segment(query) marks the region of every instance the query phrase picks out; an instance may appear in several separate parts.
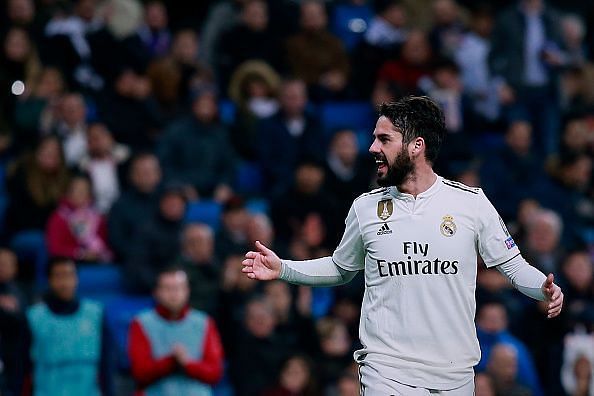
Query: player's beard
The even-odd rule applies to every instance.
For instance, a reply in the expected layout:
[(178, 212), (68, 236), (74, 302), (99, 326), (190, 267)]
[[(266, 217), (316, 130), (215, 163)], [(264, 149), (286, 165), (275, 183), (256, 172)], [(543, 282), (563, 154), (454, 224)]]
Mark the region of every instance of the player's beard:
[[(405, 147), (400, 151), (396, 156), (392, 164), (388, 166), (388, 170), (384, 176), (378, 176), (377, 183), (380, 187), (395, 186), (400, 186), (406, 179), (406, 178), (412, 174), (414, 170), (414, 165)], [(381, 159), (385, 161), (385, 157), (382, 155)]]

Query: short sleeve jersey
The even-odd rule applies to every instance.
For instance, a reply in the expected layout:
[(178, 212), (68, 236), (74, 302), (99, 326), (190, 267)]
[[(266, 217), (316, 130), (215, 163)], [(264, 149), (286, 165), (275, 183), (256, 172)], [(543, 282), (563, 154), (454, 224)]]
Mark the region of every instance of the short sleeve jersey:
[(345, 233), (332, 258), (335, 264), (348, 271), (365, 270), (365, 288), (359, 331), (363, 348), (355, 353), (355, 358), (359, 363), (373, 365), (383, 377), (410, 385), (442, 390), (453, 389), (466, 384), (473, 377), (473, 368), (480, 360), (480, 351), (474, 324), (477, 253), (481, 256), (488, 267), (500, 265), (512, 259), (520, 253), (499, 215), (482, 191), (438, 176), (436, 182), (426, 191), (414, 197), (390, 187), (375, 190), (358, 197), (353, 203), (347, 216)]

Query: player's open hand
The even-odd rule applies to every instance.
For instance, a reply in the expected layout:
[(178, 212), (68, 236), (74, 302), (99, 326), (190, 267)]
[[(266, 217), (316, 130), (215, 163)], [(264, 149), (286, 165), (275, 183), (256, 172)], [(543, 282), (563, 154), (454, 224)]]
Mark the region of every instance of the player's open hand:
[(278, 279), (280, 275), (281, 265), (281, 261), (277, 255), (271, 250), (258, 241), (255, 244), (257, 251), (250, 251), (245, 255), (245, 259), (242, 263), (243, 265), (242, 272), (246, 273), (247, 276), (252, 279), (263, 280), (271, 280)]
[(547, 276), (547, 278), (542, 286), (542, 290), (545, 297), (545, 301), (547, 304), (547, 318), (553, 318), (559, 315), (562, 309), (563, 302), (564, 296), (562, 292), (560, 287), (554, 283), (554, 276), (552, 273)]

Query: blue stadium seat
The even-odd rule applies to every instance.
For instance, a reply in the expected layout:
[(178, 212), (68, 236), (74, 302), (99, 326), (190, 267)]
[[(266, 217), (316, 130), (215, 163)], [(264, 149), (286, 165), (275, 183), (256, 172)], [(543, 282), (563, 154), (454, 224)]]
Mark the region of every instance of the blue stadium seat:
[(224, 100), (219, 101), (219, 112), (220, 118), (222, 122), (228, 125), (232, 125), (235, 121), (236, 107), (232, 101), (227, 99), (222, 99)]
[(105, 303), (113, 297), (124, 295), (125, 289), (123, 275), (120, 268), (113, 264), (107, 265), (85, 265), (79, 266), (78, 273), (79, 280), (78, 293), (81, 297), (91, 298)]
[(220, 226), (222, 209), (221, 204), (210, 200), (200, 200), (188, 204), (185, 219), (186, 223), (192, 223), (196, 222), (208, 224), (216, 233)]
[(263, 187), (263, 179), (262, 172), (259, 166), (252, 162), (242, 161), (237, 168), (236, 174), (235, 189), (237, 192), (243, 195), (260, 195)]
[(319, 110), (322, 124), (328, 137), (339, 128), (346, 128), (356, 130), (367, 130), (370, 134), (375, 122), (375, 114), (371, 105), (366, 102), (331, 102), (321, 105)]
[(335, 7), (333, 13), (331, 21), (331, 27), (332, 31), (343, 43), (348, 51), (352, 51), (363, 38), (373, 16), (373, 10), (367, 5), (340, 4)]
[(269, 214), (270, 209), (269, 207), (269, 203), (267, 200), (263, 199), (259, 199), (253, 198), (255, 199), (251, 199), (246, 202), (246, 210), (252, 214)]
[(152, 307), (154, 304), (152, 297), (140, 296), (123, 296), (113, 299), (105, 304), (105, 312), (108, 326), (116, 345), (117, 361), (118, 367), (122, 370), (129, 370), (130, 364), (127, 353), (128, 343), (128, 333), (130, 324), (135, 316), (141, 311)]

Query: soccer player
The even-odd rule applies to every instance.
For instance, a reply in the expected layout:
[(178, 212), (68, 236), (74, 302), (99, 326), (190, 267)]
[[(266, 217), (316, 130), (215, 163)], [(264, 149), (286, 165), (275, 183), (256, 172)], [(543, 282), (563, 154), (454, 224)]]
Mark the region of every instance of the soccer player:
[(474, 323), (477, 252), (489, 268), (496, 268), (508, 277), (518, 290), (535, 299), (547, 302), (549, 318), (559, 316), (564, 296), (551, 275), (546, 276), (525, 261), (495, 209), (480, 189), (447, 180), (435, 174), (432, 168), (445, 134), (443, 113), (428, 97), (407, 97), (396, 102), (382, 105), (373, 135), (374, 140), (369, 150), (376, 160), (379, 188), (355, 199), (346, 218), (346, 227), (342, 240), (331, 257), (302, 261), (283, 260), (260, 242), (256, 242), (257, 251), (247, 252), (242, 271), (250, 278), (262, 280), (282, 279), (295, 284), (318, 286), (338, 285), (350, 281), (357, 271), (364, 270), (366, 287), (363, 299), (359, 332), (363, 348), (354, 353), (360, 369), (362, 392), (365, 396), (386, 395), (430, 395), (468, 396), (473, 394), (473, 367), (479, 362), (480, 352)]

